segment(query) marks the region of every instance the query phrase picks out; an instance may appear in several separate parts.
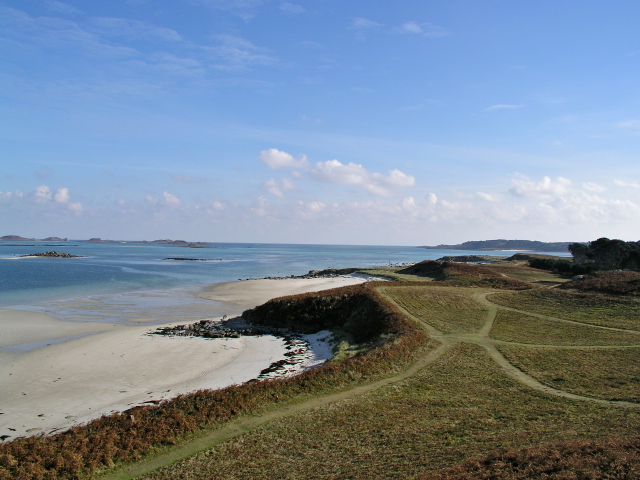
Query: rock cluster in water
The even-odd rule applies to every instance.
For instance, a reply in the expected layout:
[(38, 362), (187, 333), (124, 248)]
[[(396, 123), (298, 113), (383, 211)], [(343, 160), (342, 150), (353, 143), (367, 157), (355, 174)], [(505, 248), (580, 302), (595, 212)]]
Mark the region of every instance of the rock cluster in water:
[(80, 258), (80, 256), (71, 254), (58, 252), (54, 251), (49, 251), (45, 252), (31, 254), (23, 255), (19, 256), (21, 257), (38, 257), (59, 258)]
[(316, 270), (311, 270), (306, 274), (296, 276), (296, 275), (285, 276), (277, 277), (271, 276), (267, 277), (244, 279), (247, 280), (253, 280), (266, 279), (273, 280), (296, 279), (306, 279), (329, 278), (337, 278), (342, 276), (351, 274), (356, 272), (360, 269), (356, 268), (334, 269), (331, 268), (320, 271)]

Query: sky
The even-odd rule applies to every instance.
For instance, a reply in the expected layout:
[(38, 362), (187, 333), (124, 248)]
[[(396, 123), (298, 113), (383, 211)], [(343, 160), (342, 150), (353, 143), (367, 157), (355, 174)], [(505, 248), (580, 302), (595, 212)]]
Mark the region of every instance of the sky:
[(351, 0), (109, 0), (0, 0), (0, 235), (141, 240), (168, 238), (193, 241), (340, 244), (436, 245), (497, 238), (555, 241), (589, 241), (603, 236), (640, 241), (640, 2), (491, 0)]

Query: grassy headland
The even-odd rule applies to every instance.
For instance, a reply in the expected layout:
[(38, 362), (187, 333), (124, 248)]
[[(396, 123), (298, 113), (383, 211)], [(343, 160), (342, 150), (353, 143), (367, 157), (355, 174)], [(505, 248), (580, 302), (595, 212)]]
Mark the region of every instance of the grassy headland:
[[(343, 333), (355, 354), (291, 378), (254, 382), (217, 391), (201, 391), (150, 407), (140, 407), (52, 437), (19, 440), (0, 446), (0, 478), (80, 478), (143, 458), (157, 458), (155, 465), (173, 464), (145, 476), (150, 479), (247, 478), (526, 478), (527, 472), (551, 472), (550, 478), (622, 478), (640, 463), (640, 442), (633, 439), (640, 425), (640, 386), (635, 358), (640, 301), (636, 297), (562, 290), (543, 286), (551, 274), (513, 263), (497, 268), (425, 261), (414, 268), (386, 272), (413, 278), (414, 282), (382, 282), (275, 299), (244, 314), (254, 323), (313, 331), (328, 328)], [(175, 449), (186, 448), (207, 434), (233, 427), (231, 420), (256, 419), (228, 435), (189, 451), (197, 454), (176, 462)], [(612, 471), (611, 476), (571, 477), (579, 458), (590, 472)]]

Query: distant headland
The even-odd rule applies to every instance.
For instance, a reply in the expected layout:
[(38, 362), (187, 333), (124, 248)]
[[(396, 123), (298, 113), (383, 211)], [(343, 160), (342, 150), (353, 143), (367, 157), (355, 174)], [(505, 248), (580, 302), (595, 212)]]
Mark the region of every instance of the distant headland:
[(536, 252), (567, 252), (569, 245), (576, 242), (546, 242), (526, 240), (515, 240), (497, 239), (495, 240), (469, 241), (455, 245), (422, 246), (418, 248), (433, 249), (462, 250), (477, 251), (485, 251), (512, 250)]

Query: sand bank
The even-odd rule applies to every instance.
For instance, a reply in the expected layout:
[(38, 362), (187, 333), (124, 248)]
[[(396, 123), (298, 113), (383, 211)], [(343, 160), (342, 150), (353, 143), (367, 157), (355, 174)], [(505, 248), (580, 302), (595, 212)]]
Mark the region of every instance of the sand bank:
[[(272, 336), (213, 339), (190, 337), (171, 338), (146, 335), (152, 329), (148, 326), (117, 325), (95, 322), (62, 321), (40, 313), (5, 309), (0, 311), (0, 413), (0, 434), (15, 437), (43, 433), (51, 433), (115, 411), (122, 411), (145, 402), (156, 401), (203, 388), (219, 388), (256, 378), (262, 369), (283, 358), (286, 351), (283, 340)], [(198, 293), (200, 297), (226, 303), (227, 311), (238, 313), (275, 297), (363, 282), (356, 278), (257, 280), (218, 284)], [(61, 340), (80, 335), (84, 336), (56, 343)], [(326, 347), (320, 354), (328, 355)]]
[(282, 296), (291, 295), (362, 283), (366, 280), (362, 278), (352, 277), (337, 277), (333, 278), (313, 278), (307, 279), (293, 278), (249, 280), (234, 282), (219, 283), (205, 289), (197, 294), (199, 297), (235, 305), (241, 311), (262, 304), (271, 299)]

